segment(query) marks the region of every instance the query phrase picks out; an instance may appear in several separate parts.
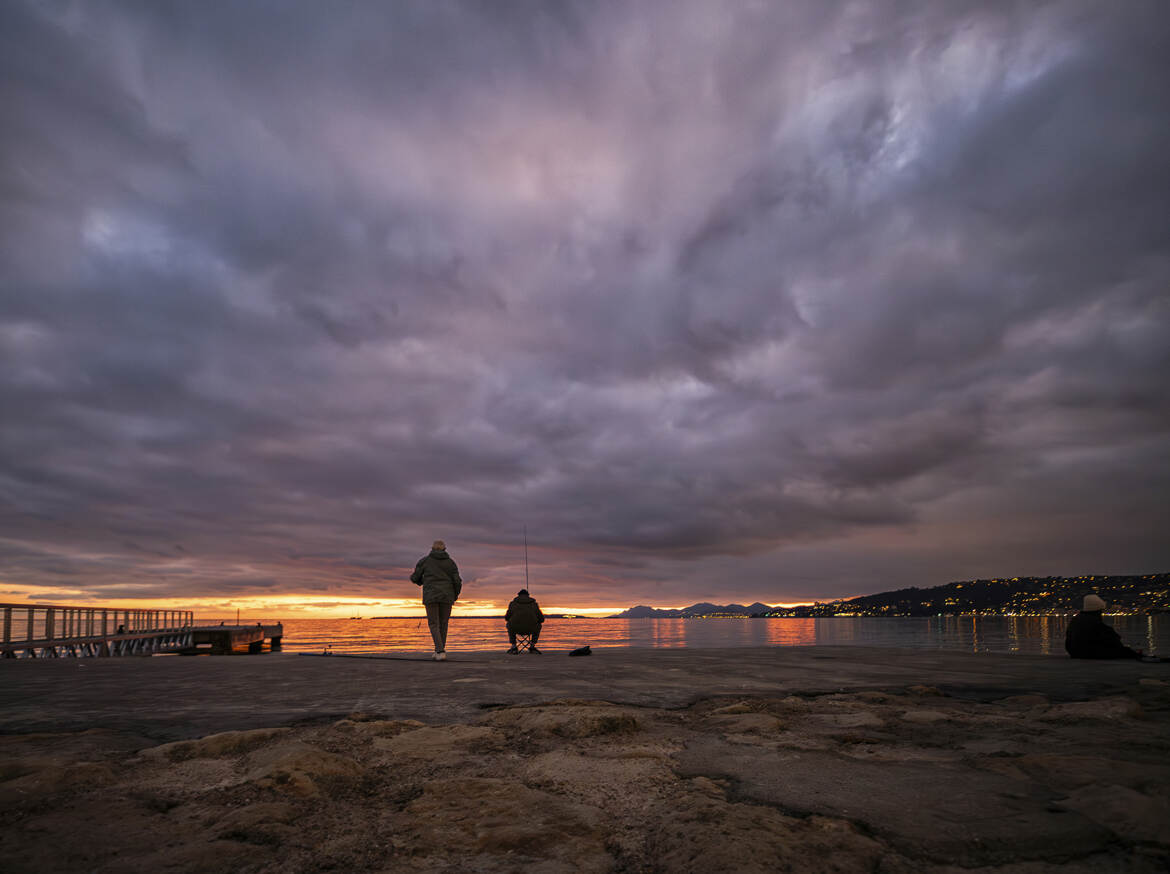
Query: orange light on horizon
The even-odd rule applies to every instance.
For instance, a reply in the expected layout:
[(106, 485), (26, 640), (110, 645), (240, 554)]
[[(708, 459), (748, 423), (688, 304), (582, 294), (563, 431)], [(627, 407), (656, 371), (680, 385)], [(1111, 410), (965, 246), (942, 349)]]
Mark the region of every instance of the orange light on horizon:
[[(241, 620), (273, 620), (284, 618), (416, 617), (426, 614), (418, 597), (406, 598), (377, 598), (354, 596), (330, 596), (294, 593), (274, 596), (137, 598), (102, 598), (78, 589), (70, 590), (55, 589), (48, 598), (34, 588), (19, 591), (11, 590), (4, 600), (11, 604), (54, 606), (119, 610), (167, 610), (192, 611), (197, 619), (223, 620), (235, 617), (238, 611)], [(541, 602), (541, 609), (548, 614), (571, 614), (586, 617), (611, 616), (630, 608), (631, 604), (590, 606)], [(464, 597), (455, 606), (455, 614), (465, 616), (498, 616), (504, 613), (512, 596), (498, 600)], [(778, 602), (770, 606), (789, 607), (812, 603), (811, 599), (792, 602)], [(691, 603), (674, 605), (653, 605), (657, 610), (683, 609)]]
[[(376, 599), (356, 597), (328, 597), (291, 595), (270, 597), (206, 598), (158, 598), (146, 599), (118, 598), (93, 601), (78, 593), (55, 593), (63, 596), (50, 599), (36, 598), (34, 593), (27, 593), (27, 606), (52, 606), (118, 610), (159, 610), (192, 611), (196, 619), (234, 620), (238, 611), (241, 620), (294, 618), (413, 617), (425, 616), (425, 609), (418, 598), (403, 599)], [(500, 616), (506, 611), (508, 601), (465, 599), (457, 603), (455, 613), (462, 616)], [(627, 608), (619, 606), (567, 607), (541, 604), (544, 613), (589, 616), (609, 616)], [(7, 603), (20, 604), (15, 599)]]

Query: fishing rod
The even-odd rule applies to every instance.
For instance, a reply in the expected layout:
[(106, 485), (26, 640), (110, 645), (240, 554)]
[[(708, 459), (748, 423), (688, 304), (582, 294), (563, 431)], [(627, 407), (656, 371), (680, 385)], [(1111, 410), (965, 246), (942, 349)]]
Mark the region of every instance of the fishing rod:
[(525, 570), (525, 589), (530, 592), (529, 585), (528, 555), (527, 534), (527, 528), (525, 523), (524, 528), (524, 548)]

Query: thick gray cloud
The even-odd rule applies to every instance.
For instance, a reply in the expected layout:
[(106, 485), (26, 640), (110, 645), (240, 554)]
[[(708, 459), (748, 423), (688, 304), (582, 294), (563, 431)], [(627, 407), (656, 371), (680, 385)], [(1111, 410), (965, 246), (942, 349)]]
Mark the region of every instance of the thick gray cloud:
[(1146, 572), (1170, 567), (1165, 496), (1170, 492), (1170, 182), (1165, 3), (1019, 3), (427, 3), (6, 3), (0, 10), (0, 258), (0, 585), (43, 598), (412, 595), (398, 582), (434, 535), (446, 537), (480, 600), (504, 599), (523, 576), (520, 536), (528, 525), (534, 579), (554, 604), (802, 600), (996, 574)]

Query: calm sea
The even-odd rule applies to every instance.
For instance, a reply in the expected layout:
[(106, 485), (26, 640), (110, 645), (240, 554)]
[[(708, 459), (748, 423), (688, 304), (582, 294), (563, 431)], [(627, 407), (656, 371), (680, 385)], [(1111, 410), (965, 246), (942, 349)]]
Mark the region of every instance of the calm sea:
[[(1066, 617), (962, 617), (913, 618), (735, 619), (548, 619), (538, 645), (545, 651), (564, 651), (588, 644), (594, 647), (682, 647), (699, 648), (830, 644), (925, 648), (957, 651), (1064, 655), (1063, 640)], [(408, 651), (428, 651), (432, 648), (425, 620), (417, 618), (382, 619), (283, 619), (285, 652), (321, 652), (327, 647), (338, 653), (371, 654)], [(1170, 655), (1170, 614), (1108, 618), (1127, 645), (1151, 654)], [(448, 650), (506, 650), (508, 641), (501, 618), (461, 618), (456, 611), (450, 622)]]

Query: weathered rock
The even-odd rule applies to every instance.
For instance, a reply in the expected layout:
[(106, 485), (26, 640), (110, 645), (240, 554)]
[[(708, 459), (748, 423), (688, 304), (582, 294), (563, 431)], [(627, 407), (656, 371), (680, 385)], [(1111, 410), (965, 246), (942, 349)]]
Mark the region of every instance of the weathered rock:
[(978, 757), (1010, 757), (1023, 755), (1028, 751), (1029, 747), (1027, 740), (1016, 736), (1002, 734), (970, 738), (962, 742), (960, 747), (963, 751)]
[(703, 776), (699, 776), (690, 779), (688, 782), (691, 790), (718, 800), (725, 800), (727, 793), (727, 781), (723, 780), (716, 780)]
[(785, 727), (780, 719), (768, 713), (747, 712), (712, 716), (709, 721), (725, 734), (753, 734), (774, 735)]
[(0, 761), (0, 783), (30, 774), (56, 767), (65, 767), (69, 763), (68, 759), (61, 757), (39, 756), (28, 756)]
[(504, 748), (506, 737), (496, 729), (485, 726), (449, 725), (417, 728), (405, 731), (390, 738), (378, 738), (373, 742), (376, 749), (394, 756), (416, 759), (432, 759), (458, 752), (497, 750)]
[(597, 755), (605, 758), (620, 759), (628, 759), (644, 758), (665, 760), (682, 745), (676, 742), (661, 742), (657, 744), (636, 744), (624, 743), (620, 746), (607, 748)]
[(262, 845), (279, 844), (294, 833), (291, 823), (298, 817), (299, 811), (291, 804), (280, 802), (257, 802), (241, 808), (233, 809), (216, 823), (214, 831), (218, 838)]
[(124, 872), (197, 872), (201, 874), (239, 874), (243, 872), (256, 870), (257, 852), (256, 847), (234, 840), (213, 839), (209, 841), (193, 841), (174, 846), (147, 845), (142, 848), (144, 852), (134, 854), (133, 862), (128, 864), (126, 860), (115, 857), (109, 864), (96, 869), (101, 874), (120, 874)]
[(571, 750), (556, 750), (532, 758), (518, 768), (516, 777), (530, 787), (553, 792), (608, 810), (623, 808), (635, 809), (649, 797), (657, 796), (662, 788), (678, 782), (667, 757), (649, 758), (623, 758), (581, 754)]
[(14, 806), (35, 801), (55, 795), (100, 787), (112, 783), (115, 778), (114, 769), (103, 763), (82, 762), (63, 764), (59, 763), (45, 764), (28, 773), (0, 784), (0, 807)]
[(842, 712), (819, 714), (811, 717), (809, 722), (829, 730), (848, 729), (882, 728), (885, 724), (884, 720), (875, 713), (868, 709), (858, 709), (848, 712)]
[(995, 702), (1008, 710), (1016, 712), (1034, 710), (1048, 707), (1050, 702), (1045, 696), (1038, 694), (1025, 694), (1006, 697)]
[(247, 829), (270, 823), (290, 824), (298, 815), (298, 808), (286, 802), (256, 802), (240, 808), (233, 808), (215, 822), (218, 830)]
[(119, 731), (106, 728), (90, 728), (85, 730), (53, 732), (36, 732), (6, 735), (0, 733), (0, 758), (5, 760), (29, 758), (49, 757), (63, 761), (93, 761), (112, 754), (127, 755), (151, 745), (153, 741), (128, 731)]
[(720, 707), (712, 711), (712, 715), (724, 715), (743, 714), (753, 712), (753, 708), (748, 702), (740, 702)]
[(1170, 801), (1165, 796), (1154, 797), (1120, 785), (1085, 786), (1058, 803), (1063, 808), (1076, 811), (1129, 840), (1155, 843), (1170, 848)]
[(660, 824), (649, 837), (649, 854), (661, 870), (676, 872), (694, 872), (733, 871), (748, 874), (782, 871), (797, 871), (810, 873), (871, 871), (887, 851), (879, 842), (859, 834), (848, 823), (822, 817), (811, 817), (801, 820), (788, 817), (771, 808), (740, 804), (726, 804), (707, 793), (698, 793), (679, 803), (672, 804), (669, 815), (656, 817)]
[(942, 696), (943, 693), (936, 687), (927, 685), (912, 685), (906, 689), (908, 694), (920, 697), (933, 697)]
[(956, 861), (967, 867), (1044, 858), (1056, 847), (1065, 855), (1082, 855), (1108, 847), (1113, 833), (1072, 812), (1054, 813), (1048, 807), (1055, 793), (1034, 792), (1028, 783), (955, 765), (944, 768), (933, 762), (901, 761), (895, 766), (843, 757), (833, 753), (781, 751), (768, 757), (710, 736), (695, 740), (675, 756), (681, 776), (725, 776), (735, 780), (737, 797), (777, 806), (785, 810), (845, 819), (861, 823), (904, 855), (936, 862)]
[(775, 699), (767, 700), (763, 703), (768, 705), (769, 709), (777, 709), (783, 712), (805, 712), (811, 709), (812, 705), (808, 700), (795, 695), (791, 695), (780, 699)]
[(960, 761), (962, 754), (954, 750), (931, 748), (922, 748), (917, 746), (862, 742), (848, 745), (840, 749), (841, 754), (864, 761), (885, 762), (930, 762), (943, 763)]
[(931, 724), (939, 722), (946, 721), (951, 718), (945, 713), (934, 710), (911, 710), (903, 713), (900, 717), (902, 721), (914, 724)]
[(1139, 704), (1131, 698), (1120, 696), (1087, 701), (1063, 703), (1052, 707), (1038, 718), (1047, 721), (1113, 720), (1142, 718), (1144, 714)]
[[(605, 834), (601, 831), (602, 817), (598, 809), (569, 801), (552, 794), (531, 789), (513, 780), (482, 778), (454, 778), (433, 781), (425, 786), (422, 796), (409, 804), (404, 812), (409, 818), (413, 848), (416, 854), (425, 856), (436, 851), (480, 854), (511, 859), (517, 870), (575, 870), (585, 872), (605, 872), (612, 868), (613, 860), (605, 849)], [(561, 864), (556, 868), (534, 869), (528, 859)]]
[[(775, 737), (756, 736), (759, 740), (759, 745), (766, 746), (771, 749), (806, 750), (813, 751), (835, 749), (839, 742), (839, 738), (806, 731), (793, 731), (788, 730), (779, 732)], [(752, 735), (740, 735), (737, 740), (746, 740), (752, 738)]]
[(424, 727), (425, 724), (416, 720), (369, 720), (355, 721), (351, 719), (337, 721), (333, 727), (339, 730), (349, 732), (355, 735), (369, 738), (378, 737), (392, 737), (404, 732)]
[(362, 768), (353, 760), (298, 741), (294, 741), (273, 746), (252, 754), (246, 779), (255, 782), (260, 786), (274, 788), (299, 796), (315, 795), (318, 790), (316, 780), (323, 777), (352, 777), (362, 773)]
[(245, 731), (230, 731), (209, 735), (199, 739), (175, 742), (142, 750), (141, 755), (149, 759), (163, 759), (174, 761), (192, 758), (217, 758), (247, 752), (289, 732), (289, 728), (264, 728)]
[(1151, 784), (1163, 787), (1170, 786), (1170, 763), (1159, 766), (1122, 761), (1101, 756), (1046, 754), (1031, 754), (1010, 758), (995, 759), (985, 763), (988, 768), (1010, 775), (1032, 780), (1061, 791), (1069, 791), (1096, 784), (1103, 785), (1115, 784), (1140, 789)]
[(972, 868), (955, 865), (933, 866), (926, 868), (913, 864), (907, 867), (887, 867), (884, 859), (876, 874), (1165, 874), (1166, 869), (1165, 860), (1154, 858), (1145, 859), (1121, 856), (1108, 851), (1075, 858), (1064, 858), (1055, 847), (1051, 862), (1041, 861), (1019, 862), (993, 866)]
[(568, 738), (582, 738), (608, 734), (636, 732), (639, 728), (638, 718), (632, 710), (603, 702), (554, 702), (548, 705), (509, 708), (497, 711), (489, 715), (483, 722), (497, 727), (518, 730), (529, 733), (555, 735)]

